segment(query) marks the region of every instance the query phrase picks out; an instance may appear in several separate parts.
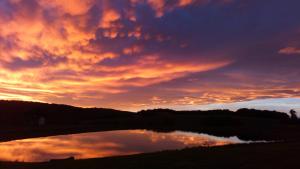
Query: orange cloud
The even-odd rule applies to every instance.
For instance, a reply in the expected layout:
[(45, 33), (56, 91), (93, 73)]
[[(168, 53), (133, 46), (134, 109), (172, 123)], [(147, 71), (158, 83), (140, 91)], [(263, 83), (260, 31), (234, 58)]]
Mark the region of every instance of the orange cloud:
[(116, 11), (112, 9), (108, 9), (103, 12), (103, 16), (102, 21), (100, 26), (106, 28), (110, 27), (112, 22), (113, 22), (119, 19), (120, 18), (120, 14)]
[(72, 2), (61, 0), (41, 0), (39, 1), (38, 1), (41, 6), (45, 8), (58, 8), (59, 11), (64, 11), (62, 12), (67, 13), (73, 15), (81, 15), (86, 13), (91, 7), (94, 4), (95, 0), (83, 0), (85, 1), (79, 0), (72, 0)]
[(279, 50), (279, 53), (282, 54), (288, 54), (286, 55), (295, 54), (300, 54), (300, 49), (293, 47), (285, 47), (287, 48), (283, 48)]
[(179, 0), (178, 6), (179, 5), (180, 6), (184, 6), (192, 4), (195, 0)]
[[(3, 48), (6, 46), (0, 46), (3, 50), (1, 59), (2, 63), (2, 67), (0, 70), (0, 82), (1, 86), (0, 91), (2, 99), (13, 99), (47, 101), (51, 98), (62, 98), (67, 97), (72, 100), (91, 99), (102, 98), (104, 94), (113, 94), (126, 92), (128, 90), (121, 88), (125, 85), (134, 86), (145, 86), (159, 83), (188, 75), (190, 73), (212, 70), (230, 64), (227, 61), (207, 63), (185, 63), (167, 62), (159, 60), (159, 54), (156, 56), (143, 56), (136, 64), (118, 67), (111, 67), (96, 65), (104, 59), (111, 59), (120, 57), (118, 53), (102, 51), (101, 47), (94, 48), (89, 46), (90, 40), (95, 38), (96, 29), (86, 30), (84, 28), (89, 18), (87, 13), (91, 7), (95, 4), (93, 0), (70, 3), (66, 1), (55, 1), (43, 0), (38, 2), (34, 17), (28, 16), (30, 15), (22, 5), (20, 0), (13, 3), (20, 8), (13, 16), (14, 18), (8, 21), (4, 21), (0, 20), (1, 28), (0, 36), (5, 38), (9, 37), (14, 44), (14, 48), (7, 50)], [(99, 23), (94, 23), (97, 28), (105, 28), (104, 37), (113, 39), (117, 37), (119, 33), (115, 28), (114, 22), (120, 19), (121, 15), (113, 8), (106, 6)], [(123, 53), (128, 55), (140, 53), (143, 49), (141, 46), (133, 45), (134, 46), (122, 49)], [(44, 17), (44, 10), (51, 10), (55, 9), (58, 11), (53, 14), (51, 24)], [(141, 27), (135, 27), (132, 32), (128, 33), (129, 37), (141, 38)], [(87, 95), (88, 90), (97, 88), (98, 96)], [(51, 64), (55, 58), (57, 60), (62, 57), (66, 58), (61, 62)], [(10, 69), (6, 69), (4, 63), (11, 65)], [(153, 5), (159, 7), (158, 2), (152, 1)], [(102, 72), (103, 75), (94, 74), (90, 72)], [(21, 71), (15, 70), (20, 67)]]
[[(275, 71), (288, 72), (291, 77), (298, 77), (297, 68), (287, 71), (283, 67), (293, 66), (298, 60), (283, 60), (280, 54), (300, 54), (300, 49), (292, 46), (280, 49), (275, 57), (280, 64), (285, 65), (278, 69), (276, 63), (272, 64), (267, 57), (275, 54), (252, 53), (244, 50), (256, 45), (245, 33), (247, 28), (239, 25), (244, 25), (245, 18), (249, 19), (254, 15), (221, 15), (224, 10), (211, 17), (199, 19), (203, 14), (212, 15), (208, 11), (215, 5), (219, 6), (223, 4), (230, 5), (233, 0), (178, 0), (174, 1), (158, 0), (131, 0), (127, 2), (103, 0), (75, 0), (71, 2), (66, 0), (3, 0), (0, 7), (0, 99), (17, 99), (74, 104), (80, 106), (100, 106), (129, 109), (133, 107), (151, 106), (152, 104), (173, 105), (192, 105), (219, 102), (230, 102), (267, 97), (297, 97), (299, 92), (297, 81), (292, 84), (285, 84), (289, 81), (281, 78), (283, 74), (260, 78), (246, 79), (250, 77), (256, 77), (255, 72)], [(211, 72), (215, 72), (209, 82), (202, 81), (195, 86), (196, 82), (184, 79), (194, 75), (209, 76)], [(268, 82), (263, 82), (269, 89), (259, 86), (254, 82), (269, 78)], [(267, 28), (280, 27), (281, 23), (276, 26), (263, 25)], [(243, 72), (229, 76), (226, 72)], [(269, 61), (270, 68), (260, 64)], [(237, 11), (235, 7), (247, 5), (243, 3), (235, 6), (233, 11)], [(147, 92), (151, 87), (156, 88), (153, 92)], [(228, 76), (231, 78), (223, 80), (217, 80)], [(205, 10), (194, 10), (199, 6)], [(245, 75), (248, 70), (254, 74)], [(232, 28), (227, 27), (232, 24), (237, 25)], [(170, 83), (170, 86), (159, 86)], [(256, 21), (251, 18), (251, 23)], [(269, 85), (270, 80), (274, 85)], [(233, 20), (232, 16), (238, 17)], [(180, 87), (181, 82), (185, 84)], [(261, 41), (266, 42), (266, 38)]]

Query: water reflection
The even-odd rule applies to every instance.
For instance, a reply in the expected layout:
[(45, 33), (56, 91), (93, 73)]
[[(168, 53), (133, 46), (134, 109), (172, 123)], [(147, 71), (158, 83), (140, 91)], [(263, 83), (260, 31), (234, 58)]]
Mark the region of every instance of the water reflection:
[(73, 156), (77, 159), (101, 157), (120, 155), (124, 155), (173, 149), (179, 149), (194, 146), (217, 146), (236, 143), (241, 143), (241, 141), (236, 138), (222, 138), (201, 134), (183, 132), (161, 133), (143, 130), (122, 130), (116, 131), (99, 132), (56, 136), (41, 138), (27, 139), (1, 143), (0, 146), (0, 161), (24, 161), (28, 162), (47, 161), (51, 159), (58, 159)]

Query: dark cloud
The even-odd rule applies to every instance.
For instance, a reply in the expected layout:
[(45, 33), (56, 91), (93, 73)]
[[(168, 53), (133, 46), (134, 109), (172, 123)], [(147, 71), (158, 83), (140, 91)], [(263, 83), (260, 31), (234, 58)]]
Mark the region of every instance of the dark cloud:
[(56, 56), (46, 51), (36, 48), (37, 49), (34, 49), (32, 53), (34, 55), (30, 58), (28, 58), (24, 59), (19, 56), (16, 56), (10, 59), (10, 61), (2, 61), (1, 65), (6, 68), (15, 71), (28, 68), (38, 68), (44, 66), (54, 66), (60, 63), (63, 63), (67, 61), (67, 58), (63, 56)]

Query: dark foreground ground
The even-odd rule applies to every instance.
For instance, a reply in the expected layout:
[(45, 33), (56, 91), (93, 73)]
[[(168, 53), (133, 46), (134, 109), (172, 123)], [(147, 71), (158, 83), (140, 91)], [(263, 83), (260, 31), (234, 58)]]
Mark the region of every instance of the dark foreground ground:
[(69, 161), (60, 161), (40, 163), (12, 163), (4, 162), (0, 163), (0, 168), (3, 169), (103, 169), (180, 169), (256, 169), (299, 169), (300, 167), (299, 159), (300, 147), (300, 142), (286, 142), (284, 143), (253, 144), (243, 145), (231, 145), (222, 147), (200, 148), (193, 148), (181, 150), (170, 151), (166, 151), (154, 153), (135, 155), (105, 158)]

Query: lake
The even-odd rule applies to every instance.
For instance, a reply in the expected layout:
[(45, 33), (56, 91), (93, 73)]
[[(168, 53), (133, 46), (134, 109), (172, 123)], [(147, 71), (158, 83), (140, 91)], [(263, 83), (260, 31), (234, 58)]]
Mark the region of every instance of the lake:
[(55, 136), (39, 138), (26, 139), (0, 143), (0, 161), (14, 161), (35, 162), (48, 161), (51, 159), (61, 159), (70, 157), (74, 157), (77, 159), (81, 159), (113, 156), (134, 154), (167, 150), (182, 149), (182, 148), (198, 146), (218, 146), (230, 144), (245, 143), (245, 142), (235, 137), (227, 138), (211, 136), (206, 134), (201, 134), (177, 131), (168, 133), (162, 133), (144, 130), (120, 130), (116, 131), (111, 131), (87, 133)]

